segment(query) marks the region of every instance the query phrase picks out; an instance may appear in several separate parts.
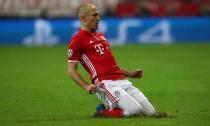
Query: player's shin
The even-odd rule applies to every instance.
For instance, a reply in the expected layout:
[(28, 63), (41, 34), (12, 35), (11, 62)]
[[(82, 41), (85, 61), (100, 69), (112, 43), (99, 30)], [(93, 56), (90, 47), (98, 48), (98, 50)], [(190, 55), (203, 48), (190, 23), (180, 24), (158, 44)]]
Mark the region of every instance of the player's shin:
[(118, 108), (113, 108), (115, 109), (106, 109), (102, 112), (102, 116), (107, 117), (114, 117), (118, 118), (119, 117), (123, 117), (124, 116), (123, 112), (124, 113), (122, 109)]
[(95, 116), (98, 117), (114, 117), (118, 118), (119, 117), (123, 117), (124, 111), (122, 109), (118, 108), (112, 108), (114, 109), (107, 108), (102, 104), (100, 104), (96, 107), (96, 111)]

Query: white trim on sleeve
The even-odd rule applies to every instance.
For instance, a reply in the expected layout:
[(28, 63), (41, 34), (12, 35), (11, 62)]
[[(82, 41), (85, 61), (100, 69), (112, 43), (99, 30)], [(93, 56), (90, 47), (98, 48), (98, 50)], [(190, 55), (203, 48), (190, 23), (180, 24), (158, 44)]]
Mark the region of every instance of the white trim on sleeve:
[(75, 62), (80, 62), (77, 60), (68, 60), (68, 63)]

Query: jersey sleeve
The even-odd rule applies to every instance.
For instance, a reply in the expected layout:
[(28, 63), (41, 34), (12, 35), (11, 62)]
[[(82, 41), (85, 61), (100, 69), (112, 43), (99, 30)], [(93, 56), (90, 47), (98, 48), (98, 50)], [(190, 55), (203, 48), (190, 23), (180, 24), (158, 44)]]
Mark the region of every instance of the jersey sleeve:
[(78, 41), (74, 39), (73, 39), (69, 42), (68, 49), (68, 62), (79, 62), (81, 53), (81, 49), (79, 47), (79, 41)]

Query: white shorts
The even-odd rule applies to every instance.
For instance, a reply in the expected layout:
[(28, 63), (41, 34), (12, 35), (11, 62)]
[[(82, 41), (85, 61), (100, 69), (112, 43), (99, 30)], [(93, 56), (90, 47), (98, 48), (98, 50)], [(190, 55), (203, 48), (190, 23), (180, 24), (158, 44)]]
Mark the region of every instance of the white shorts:
[(96, 93), (99, 98), (106, 106), (110, 108), (114, 108), (118, 106), (117, 105), (116, 102), (119, 101), (120, 97), (128, 94), (131, 95), (132, 95), (138, 92), (139, 93), (142, 95), (141, 100), (147, 99), (146, 98), (140, 90), (132, 85), (132, 83), (126, 79), (123, 80), (104, 80), (100, 82), (104, 84), (104, 87), (102, 88), (98, 88)]
[(98, 87), (96, 93), (99, 98), (103, 103), (103, 104), (109, 108), (120, 108), (124, 110), (124, 115), (127, 116), (138, 114), (141, 115), (145, 115), (150, 116), (155, 114), (156, 112), (154, 108), (147, 98), (144, 95), (139, 89), (133, 86), (131, 82), (126, 79), (124, 80), (114, 80), (116, 81), (110, 80), (105, 80), (101, 81), (101, 82), (103, 86)]

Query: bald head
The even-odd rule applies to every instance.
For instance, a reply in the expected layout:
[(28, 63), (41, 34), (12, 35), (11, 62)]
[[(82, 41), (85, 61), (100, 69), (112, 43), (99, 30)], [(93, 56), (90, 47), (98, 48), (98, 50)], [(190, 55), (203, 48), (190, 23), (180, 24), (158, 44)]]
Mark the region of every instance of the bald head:
[(81, 28), (84, 30), (89, 31), (93, 31), (93, 32), (97, 30), (99, 21), (100, 19), (99, 11), (98, 10), (94, 4), (89, 3), (87, 4), (82, 4), (78, 9), (78, 14), (81, 24)]
[(79, 6), (78, 11), (78, 15), (79, 17), (83, 16), (87, 16), (92, 9), (96, 9), (96, 6), (94, 4), (88, 3), (87, 4), (83, 4)]

